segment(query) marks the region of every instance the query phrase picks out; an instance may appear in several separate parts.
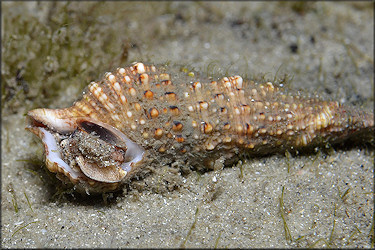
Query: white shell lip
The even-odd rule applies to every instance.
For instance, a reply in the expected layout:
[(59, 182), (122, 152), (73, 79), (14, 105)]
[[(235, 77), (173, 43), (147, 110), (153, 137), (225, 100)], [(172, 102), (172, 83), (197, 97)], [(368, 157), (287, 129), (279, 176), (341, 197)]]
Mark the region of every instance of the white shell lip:
[(123, 133), (116, 128), (110, 125), (88, 117), (63, 117), (66, 110), (36, 109), (28, 112), (29, 122), (28, 126), (26, 128), (38, 136), (42, 141), (44, 145), (46, 154), (46, 162), (57, 166), (61, 169), (54, 167), (49, 167), (50, 170), (54, 172), (63, 172), (72, 182), (76, 182), (79, 179), (85, 179), (90, 177), (85, 176), (82, 172), (78, 172), (73, 169), (63, 160), (56, 141), (52, 133), (54, 132), (65, 133), (73, 132), (78, 127), (78, 123), (85, 121), (93, 123), (103, 127), (111, 132), (125, 142), (127, 149), (125, 153), (125, 159), (129, 159), (120, 166), (127, 173), (126, 176), (134, 170), (136, 164), (142, 161), (145, 151), (143, 148), (131, 140)]
[(47, 161), (57, 164), (60, 168), (64, 170), (64, 174), (67, 175), (69, 174), (69, 177), (75, 179), (84, 178), (84, 175), (80, 172), (78, 172), (72, 169), (67, 163), (63, 161), (61, 155), (59, 151), (58, 146), (52, 133), (45, 129), (46, 128), (39, 127), (40, 132), (43, 133), (43, 137), (41, 137), (43, 143), (45, 147), (46, 153), (46, 157)]

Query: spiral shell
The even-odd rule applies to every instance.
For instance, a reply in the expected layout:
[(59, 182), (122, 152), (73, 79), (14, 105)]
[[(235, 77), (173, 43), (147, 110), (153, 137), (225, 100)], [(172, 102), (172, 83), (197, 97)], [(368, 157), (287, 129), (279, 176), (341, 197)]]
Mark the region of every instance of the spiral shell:
[(36, 109), (28, 112), (29, 122), (27, 128), (42, 139), (46, 153), (46, 165), (51, 172), (57, 173), (60, 179), (74, 183), (79, 191), (91, 193), (112, 191), (118, 189), (122, 183), (128, 181), (145, 167), (152, 164), (156, 166), (175, 163), (187, 164), (198, 169), (212, 169), (222, 167), (222, 164), (232, 164), (243, 153), (259, 155), (316, 145), (323, 142), (348, 137), (359, 131), (363, 131), (375, 128), (373, 115), (345, 107), (334, 101), (324, 101), (317, 98), (309, 98), (287, 91), (280, 86), (269, 82), (258, 84), (238, 76), (225, 77), (219, 80), (207, 78), (197, 78), (189, 74), (177, 72), (172, 75), (163, 67), (134, 63), (131, 67), (117, 69), (115, 73), (106, 73), (101, 82), (91, 82), (82, 98), (71, 107), (63, 109)]

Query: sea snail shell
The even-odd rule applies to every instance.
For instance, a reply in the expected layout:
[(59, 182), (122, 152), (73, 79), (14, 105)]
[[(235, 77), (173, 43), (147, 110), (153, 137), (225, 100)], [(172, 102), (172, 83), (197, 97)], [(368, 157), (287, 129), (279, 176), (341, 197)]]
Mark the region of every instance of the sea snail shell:
[(239, 76), (225, 77), (221, 79), (197, 78), (180, 72), (166, 73), (165, 68), (141, 63), (133, 63), (130, 67), (117, 69), (116, 73), (106, 73), (102, 81), (90, 83), (82, 99), (74, 103), (72, 107), (61, 109), (36, 109), (28, 112), (28, 124), (26, 128), (41, 139), (45, 148), (46, 165), (50, 171), (56, 173), (60, 179), (74, 184), (78, 191), (89, 193), (98, 193), (118, 190), (122, 183), (130, 180), (146, 166), (159, 166), (178, 162), (200, 169), (212, 169), (224, 164), (232, 164), (242, 153), (258, 155), (312, 146), (356, 135), (360, 132), (374, 129), (374, 115), (346, 107), (334, 101), (323, 101), (318, 98), (301, 96), (299, 93), (287, 91), (280, 86), (269, 82), (259, 84), (252, 81), (245, 81)]

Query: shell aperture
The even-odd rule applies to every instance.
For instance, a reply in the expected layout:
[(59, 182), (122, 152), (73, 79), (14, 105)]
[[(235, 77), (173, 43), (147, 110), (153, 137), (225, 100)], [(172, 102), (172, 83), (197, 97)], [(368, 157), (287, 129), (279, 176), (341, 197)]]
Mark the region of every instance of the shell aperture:
[[(126, 137), (123, 133), (113, 126), (85, 117), (80, 117), (76, 118), (72, 117), (51, 117), (51, 110), (45, 109), (36, 109), (28, 113), (29, 117), (29, 124), (26, 128), (41, 138), (46, 150), (46, 161), (50, 171), (63, 174), (59, 178), (68, 177), (73, 184), (86, 183), (99, 184), (96, 182), (101, 182), (106, 188), (100, 187), (100, 190), (112, 190), (117, 187), (116, 183), (120, 182), (132, 169), (133, 165), (141, 161), (143, 157), (144, 150), (139, 146)], [(89, 188), (84, 184), (83, 186), (86, 192), (95, 191)], [(112, 185), (104, 185), (109, 182)], [(43, 116), (44, 113), (47, 117)]]

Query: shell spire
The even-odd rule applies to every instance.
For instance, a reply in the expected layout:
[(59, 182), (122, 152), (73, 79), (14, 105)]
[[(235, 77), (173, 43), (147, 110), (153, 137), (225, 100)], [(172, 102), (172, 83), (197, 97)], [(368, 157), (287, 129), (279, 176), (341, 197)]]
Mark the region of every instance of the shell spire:
[[(335, 101), (328, 101), (301, 95), (271, 82), (257, 83), (244, 79), (240, 76), (231, 76), (220, 79), (198, 78), (176, 71), (167, 72), (166, 68), (134, 62), (130, 67), (118, 68), (114, 73), (108, 72), (100, 82), (91, 82), (82, 98), (71, 107), (63, 109), (36, 109), (28, 112), (28, 130), (40, 137), (45, 147), (47, 168), (61, 179), (74, 184), (78, 190), (90, 193), (98, 193), (116, 190), (125, 182), (130, 180), (148, 166), (159, 166), (181, 161), (197, 169), (214, 169), (232, 163), (244, 153), (257, 155), (321, 145), (327, 142), (336, 142), (360, 135), (366, 137), (374, 135), (374, 118), (373, 114), (342, 105)], [(224, 162), (216, 159), (225, 159)]]

